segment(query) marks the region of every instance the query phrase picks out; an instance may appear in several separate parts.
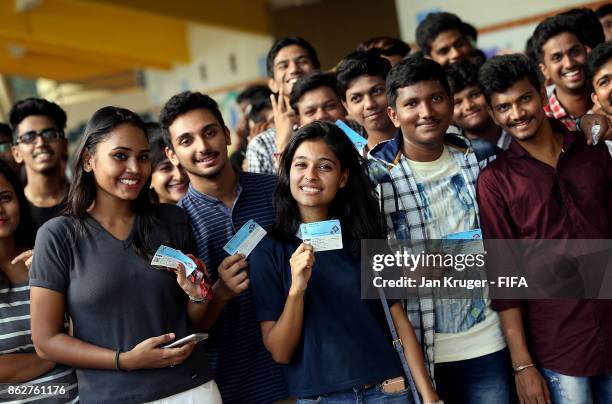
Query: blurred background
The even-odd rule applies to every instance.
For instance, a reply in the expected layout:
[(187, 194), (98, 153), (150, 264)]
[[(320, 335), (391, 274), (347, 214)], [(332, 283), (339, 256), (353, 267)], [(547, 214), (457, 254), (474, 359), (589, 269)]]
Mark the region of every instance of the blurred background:
[(415, 48), (414, 40), (416, 25), (430, 12), (445, 11), (454, 13), (478, 29), (478, 45), (488, 56), (505, 51), (523, 51), (527, 39), (539, 21), (548, 16), (576, 7), (598, 8), (607, 1), (546, 0), (200, 0), (0, 0), (0, 121), (6, 121), (9, 108), (15, 101), (31, 96), (43, 97), (61, 104), (68, 114), (68, 133), (71, 139), (78, 136), (89, 116), (97, 109), (106, 105), (117, 105), (134, 110), (147, 119), (155, 120), (161, 106), (173, 94), (188, 89), (206, 92), (218, 101), (232, 131), (238, 120), (239, 112), (235, 99), (240, 90), (251, 84), (266, 83), (265, 56), (275, 38), (292, 35), (304, 37), (316, 47), (324, 70), (331, 68), (360, 42), (374, 36), (386, 35), (401, 38)]

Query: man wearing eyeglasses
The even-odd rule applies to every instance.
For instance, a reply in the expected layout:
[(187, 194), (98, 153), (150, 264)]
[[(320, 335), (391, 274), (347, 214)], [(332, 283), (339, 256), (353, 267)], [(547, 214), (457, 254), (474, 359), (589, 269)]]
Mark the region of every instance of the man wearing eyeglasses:
[(8, 164), (15, 174), (19, 176), (20, 169), (20, 165), (16, 163), (14, 159), (12, 154), (13, 134), (11, 129), (9, 125), (5, 123), (0, 123), (0, 160), (1, 160)]
[(18, 164), (24, 164), (27, 178), (27, 184), (24, 189), (25, 195), (30, 204), (31, 215), (35, 232), (45, 222), (59, 214), (63, 208), (62, 201), (67, 192), (67, 185), (62, 158), (67, 153), (67, 141), (64, 135), (67, 117), (65, 111), (56, 104), (43, 99), (29, 98), (18, 102), (14, 105), (9, 114), (10, 124), (13, 130), (13, 157)]

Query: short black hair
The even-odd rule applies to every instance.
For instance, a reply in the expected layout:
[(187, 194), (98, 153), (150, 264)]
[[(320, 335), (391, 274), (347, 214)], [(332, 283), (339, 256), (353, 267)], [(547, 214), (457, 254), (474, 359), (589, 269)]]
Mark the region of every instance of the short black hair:
[(579, 42), (584, 45), (585, 44), (583, 34), (575, 28), (575, 18), (567, 15), (557, 15), (547, 18), (538, 24), (533, 34), (531, 44), (538, 63), (544, 63), (544, 55), (543, 46), (552, 38), (563, 33), (569, 33), (576, 36)]
[(452, 95), (446, 76), (442, 67), (436, 62), (430, 59), (411, 56), (408, 56), (390, 70), (386, 80), (387, 95), (390, 106), (395, 109), (397, 97), (397, 90), (400, 88), (410, 86), (423, 81), (438, 81), (442, 86), (450, 98)]
[(267, 98), (262, 98), (254, 100), (251, 104), (251, 108), (247, 115), (247, 119), (252, 121), (256, 123), (260, 123), (265, 121), (266, 119), (264, 111), (272, 109), (272, 105), (269, 97)]
[(12, 139), (13, 135), (13, 132), (8, 124), (0, 122), (0, 134), (5, 135)]
[(340, 100), (340, 95), (338, 94), (336, 77), (332, 73), (315, 72), (298, 79), (293, 86), (289, 99), (291, 107), (297, 112), (297, 104), (302, 96), (307, 93), (321, 87), (330, 87)]
[(425, 55), (430, 55), (431, 51), (431, 44), (438, 36), (440, 34), (447, 31), (455, 30), (459, 31), (462, 35), (467, 36), (465, 29), (466, 27), (461, 19), (454, 14), (446, 12), (429, 13), (426, 18), (419, 24), (416, 30), (416, 41), (419, 48), (423, 51)]
[(164, 149), (167, 145), (166, 137), (164, 136), (163, 131), (160, 124), (156, 122), (146, 122), (145, 126), (147, 130), (148, 136), (150, 153), (149, 158), (151, 165), (152, 171), (155, 171), (156, 166), (167, 159), (167, 156), (165, 154)]
[(478, 85), (478, 78), (479, 66), (476, 64), (468, 60), (464, 60), (457, 63), (453, 63), (445, 67), (445, 71), (451, 91), (454, 94), (459, 92), (470, 86)]
[(275, 42), (267, 54), (266, 66), (268, 77), (274, 77), (274, 61), (280, 50), (288, 46), (296, 45), (307, 51), (311, 62), (316, 69), (320, 69), (320, 63), (316, 52), (313, 46), (306, 40), (300, 37), (283, 37)]
[(346, 100), (346, 92), (351, 81), (363, 75), (372, 76), (378, 76), (385, 80), (391, 68), (390, 62), (371, 51), (357, 51), (348, 55), (342, 59), (336, 68), (337, 85), (339, 94), (342, 100)]
[(495, 56), (487, 61), (480, 69), (479, 74), (479, 85), (489, 105), (491, 105), (491, 98), (494, 92), (501, 93), (507, 90), (517, 82), (525, 78), (539, 91), (541, 86), (540, 81), (535, 69), (526, 56), (518, 54)]
[(55, 125), (58, 130), (63, 133), (66, 126), (67, 116), (64, 110), (56, 103), (40, 98), (27, 98), (14, 104), (9, 113), (9, 121), (14, 133), (18, 125), (25, 119), (30, 116), (38, 115), (48, 117)]
[(608, 41), (600, 44), (594, 48), (588, 56), (586, 67), (586, 71), (588, 79), (588, 82), (592, 90), (592, 81), (594, 77), (598, 70), (612, 58), (612, 42)]
[(476, 28), (471, 24), (464, 22), (463, 23), (463, 31), (464, 35), (474, 42), (476, 42), (478, 38), (478, 32)]
[(411, 49), (409, 45), (400, 39), (388, 36), (378, 36), (367, 39), (359, 44), (356, 50), (359, 51), (371, 51), (375, 50), (380, 56), (393, 56), (395, 55), (403, 57), (407, 56), (410, 52)]
[(605, 42), (605, 33), (602, 25), (595, 11), (589, 8), (575, 8), (558, 15), (565, 16), (570, 18), (579, 38), (583, 44), (592, 49), (600, 43)]
[(264, 98), (269, 98), (272, 93), (268, 86), (260, 84), (252, 85), (246, 88), (237, 95), (236, 102), (241, 104), (244, 100), (250, 104), (259, 99)]
[(612, 14), (612, 3), (607, 3), (598, 8), (595, 12), (598, 18), (602, 18), (610, 14)]
[(217, 103), (214, 99), (207, 95), (199, 92), (184, 91), (170, 98), (163, 107), (160, 113), (159, 121), (162, 127), (168, 147), (172, 148), (171, 138), (170, 137), (169, 128), (177, 117), (193, 110), (200, 109), (205, 109), (209, 111), (215, 116), (222, 128), (225, 128), (225, 124)]

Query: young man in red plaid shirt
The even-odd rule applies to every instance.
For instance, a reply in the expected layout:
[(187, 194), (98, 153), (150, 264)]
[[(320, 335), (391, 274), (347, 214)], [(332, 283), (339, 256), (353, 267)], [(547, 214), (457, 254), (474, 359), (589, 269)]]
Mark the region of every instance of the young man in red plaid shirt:
[(573, 20), (570, 16), (558, 15), (546, 19), (539, 24), (534, 31), (533, 40), (534, 50), (538, 57), (540, 70), (546, 79), (552, 81), (555, 88), (544, 107), (547, 117), (559, 120), (571, 131), (576, 131), (576, 120), (587, 113), (593, 105), (591, 100), (584, 68), (587, 56), (587, 49), (579, 31), (574, 28)]

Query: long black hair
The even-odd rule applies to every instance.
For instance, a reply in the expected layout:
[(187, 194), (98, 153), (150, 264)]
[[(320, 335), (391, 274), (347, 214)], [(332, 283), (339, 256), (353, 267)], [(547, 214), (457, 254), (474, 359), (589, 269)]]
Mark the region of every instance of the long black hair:
[(299, 228), (301, 218), (297, 204), (291, 193), (290, 186), (290, 171), (293, 158), (297, 149), (306, 140), (323, 140), (334, 154), (339, 161), (341, 171), (348, 170), (349, 175), (345, 187), (339, 189), (329, 208), (330, 218), (340, 219), (344, 235), (350, 237), (358, 245), (362, 239), (386, 238), (386, 234), (374, 190), (368, 175), (367, 163), (359, 154), (347, 136), (334, 124), (316, 121), (300, 128), (287, 145), (283, 153), (280, 163), (278, 183), (274, 198), (274, 202), (276, 210), (276, 221), (272, 231), (273, 235), (284, 238), (293, 237)]
[[(167, 144), (160, 124), (155, 122), (149, 122), (145, 123), (149, 139), (149, 148), (150, 150), (149, 159), (151, 163), (151, 173), (153, 174), (159, 164), (167, 160), (168, 160), (164, 150)], [(150, 187), (149, 192), (149, 197), (152, 203), (159, 203), (159, 197), (154, 188)]]
[(24, 194), (23, 186), (19, 178), (6, 162), (0, 160), (0, 176), (4, 177), (13, 189), (18, 201), (20, 214), (19, 223), (13, 235), (17, 247), (22, 248), (32, 248), (34, 244), (34, 227), (31, 218), (29, 204)]
[[(99, 143), (105, 141), (111, 132), (120, 125), (125, 124), (131, 125), (141, 130), (148, 140), (148, 133), (145, 125), (139, 116), (131, 111), (120, 107), (108, 106), (96, 111), (88, 122), (76, 148), (71, 165), (74, 175), (68, 194), (66, 208), (63, 214), (76, 219), (77, 231), (83, 230), (83, 224), (88, 210), (95, 200), (97, 188), (93, 172), (85, 172), (83, 165), (83, 158), (85, 151), (93, 155)], [(136, 217), (137, 233), (133, 240), (133, 246), (139, 254), (145, 257), (149, 255), (148, 240), (153, 228), (157, 223), (149, 197), (150, 176), (133, 203), (133, 210), (138, 213)]]

